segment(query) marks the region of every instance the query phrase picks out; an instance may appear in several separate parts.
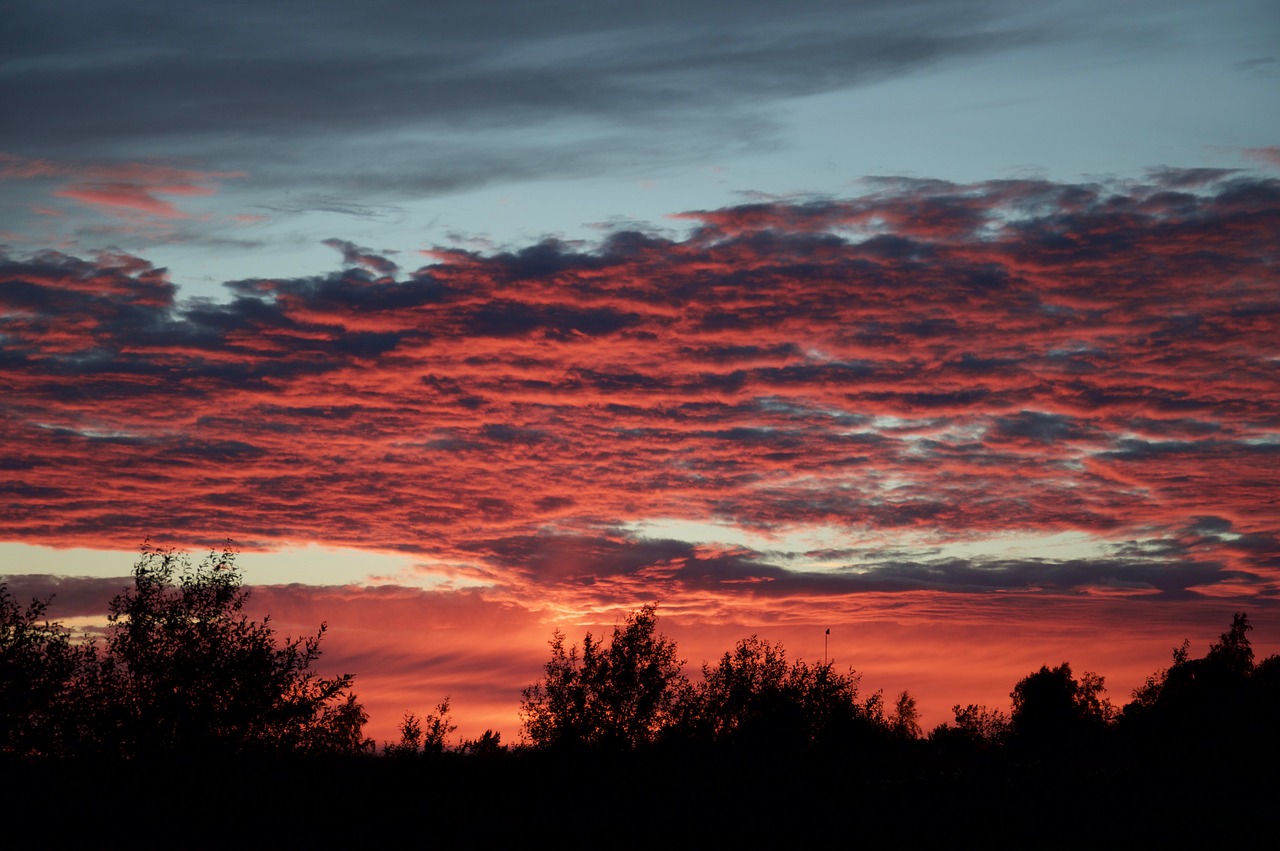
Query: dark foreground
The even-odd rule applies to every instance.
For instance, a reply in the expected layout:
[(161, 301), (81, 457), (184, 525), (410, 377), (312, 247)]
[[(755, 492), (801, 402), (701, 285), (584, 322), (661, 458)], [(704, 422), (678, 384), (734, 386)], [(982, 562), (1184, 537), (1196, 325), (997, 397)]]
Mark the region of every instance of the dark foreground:
[(378, 757), (309, 759), (93, 762), (64, 761), (8, 762), (0, 766), (6, 847), (99, 848), (196, 847), (423, 847), (455, 842), (598, 847), (650, 847), (686, 838), (751, 847), (777, 847), (816, 843), (847, 847), (882, 841), (910, 847), (1145, 847), (1173, 839), (1258, 844), (1274, 835), (1275, 754), (1222, 753), (1219, 758), (1161, 758), (1149, 764), (1097, 765), (1061, 754), (1050, 760), (974, 754), (947, 763), (923, 741), (915, 752), (836, 761), (817, 755), (647, 753), (614, 755), (529, 753), (396, 760)]

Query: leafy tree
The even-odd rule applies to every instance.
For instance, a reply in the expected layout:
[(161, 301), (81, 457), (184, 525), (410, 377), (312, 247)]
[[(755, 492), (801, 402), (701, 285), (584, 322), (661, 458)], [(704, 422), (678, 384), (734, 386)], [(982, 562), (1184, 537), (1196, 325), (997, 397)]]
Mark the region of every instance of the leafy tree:
[(800, 660), (788, 665), (784, 648), (754, 636), (739, 641), (732, 652), (726, 652), (715, 666), (703, 664), (703, 679), (693, 693), (690, 723), (697, 735), (712, 740), (760, 745), (802, 747), (822, 742), (829, 744), (848, 740), (872, 728), (885, 726), (879, 693), (862, 703), (858, 700), (860, 678), (856, 673), (840, 674), (828, 663), (810, 665)]
[(915, 739), (920, 737), (922, 732), (919, 722), (919, 713), (916, 700), (907, 690), (903, 690), (896, 699), (893, 712), (890, 717), (889, 722), (890, 729), (896, 734), (904, 738)]
[(456, 726), (452, 721), (450, 707), (450, 699), (447, 695), (444, 700), (439, 703), (433, 712), (427, 714), (423, 720), (422, 748), (424, 753), (433, 754), (443, 753), (448, 748), (447, 739), (457, 730)]
[(443, 753), (447, 750), (447, 739), (457, 729), (451, 718), (449, 697), (446, 697), (433, 712), (420, 719), (412, 712), (406, 712), (400, 727), (401, 737), (398, 743), (387, 743), (384, 747), (384, 753), (389, 756), (403, 757), (421, 755), (435, 755)]
[(688, 688), (674, 642), (656, 632), (656, 605), (650, 604), (628, 615), (623, 625), (614, 627), (610, 643), (606, 648), (589, 633), (584, 637), (581, 658), (575, 646), (565, 651), (563, 634), (556, 630), (551, 641), (551, 659), (546, 663), (542, 680), (523, 689), (520, 710), (525, 737), (536, 747), (588, 746), (630, 750), (656, 741), (672, 725), (682, 692)]
[(591, 634), (587, 634), (585, 642), (590, 669), (585, 672), (575, 645), (565, 650), (563, 633), (556, 629), (550, 642), (551, 659), (546, 663), (542, 680), (523, 689), (520, 710), (524, 735), (535, 747), (568, 746), (585, 743), (590, 739), (592, 726), (587, 719), (588, 707), (591, 697), (588, 681), (593, 677), (598, 666)]
[(1245, 612), (1233, 613), (1232, 623), (1228, 631), (1222, 634), (1217, 642), (1211, 645), (1206, 660), (1209, 665), (1219, 669), (1228, 676), (1244, 677), (1252, 673), (1254, 665), (1254, 655), (1247, 633), (1253, 629)]
[(1064, 747), (1078, 741), (1080, 737), (1099, 730), (1112, 720), (1115, 714), (1111, 704), (1103, 695), (1105, 678), (1087, 671), (1078, 681), (1073, 675), (1068, 662), (1053, 668), (1045, 666), (1020, 680), (1011, 693), (1012, 702), (1011, 731), (1017, 740), (1040, 746)]
[(753, 635), (737, 642), (733, 650), (725, 653), (714, 667), (704, 662), (702, 669), (703, 679), (697, 688), (698, 724), (713, 739), (718, 740), (755, 735), (758, 729), (764, 727), (795, 726), (799, 718), (784, 719), (785, 714), (799, 715), (794, 710), (798, 709), (786, 696), (789, 668), (783, 647)]
[(422, 750), (423, 732), (422, 726), (420, 721), (413, 712), (406, 712), (400, 726), (401, 737), (397, 743), (384, 743), (384, 755), (396, 757), (412, 756), (420, 754)]
[(1003, 760), (1012, 725), (1008, 713), (979, 704), (957, 705), (952, 706), (953, 722), (939, 724), (928, 734), (928, 741), (938, 768), (942, 770), (969, 770)]
[(476, 756), (493, 756), (507, 752), (507, 747), (501, 743), (501, 734), (488, 729), (477, 739), (464, 739), (461, 744), (459, 750), (463, 753)]
[(267, 751), (306, 752), (359, 752), (371, 744), (361, 734), (367, 715), (350, 690), (353, 676), (321, 677), (311, 668), (319, 657), (324, 624), (315, 636), (278, 641), (266, 618), (259, 624), (242, 613), (249, 592), (243, 588), (233, 551), (212, 552), (195, 568), (185, 554), (144, 544), (134, 571), (134, 586), (111, 600), (103, 678), (114, 692), (99, 734), (104, 742), (117, 741), (125, 754)]
[(962, 735), (972, 741), (989, 746), (1000, 745), (1007, 739), (1012, 726), (1008, 714), (998, 709), (990, 709), (984, 705), (970, 704), (962, 707), (958, 704), (952, 707), (955, 728)]
[(1222, 754), (1248, 751), (1254, 753), (1280, 750), (1280, 663), (1280, 658), (1273, 656), (1256, 665), (1248, 634), (1252, 627), (1245, 612), (1234, 613), (1230, 627), (1210, 647), (1205, 658), (1190, 658), (1189, 642), (1174, 650), (1172, 665), (1148, 678), (1145, 684), (1134, 691), (1132, 702), (1126, 705), (1121, 719), (1125, 730), (1163, 762), (1181, 759), (1216, 764)]
[(0, 752), (22, 756), (64, 752), (74, 741), (74, 732), (67, 720), (77, 712), (81, 687), (95, 659), (92, 645), (74, 643), (68, 630), (48, 620), (46, 614), (50, 600), (34, 599), (24, 610), (9, 592), (7, 585), (0, 583)]
[(1192, 709), (1207, 710), (1208, 704), (1224, 697), (1224, 693), (1240, 690), (1253, 671), (1253, 651), (1247, 635), (1252, 628), (1245, 613), (1235, 613), (1230, 627), (1210, 648), (1204, 659), (1190, 659), (1189, 654), (1190, 642), (1186, 641), (1173, 651), (1173, 664), (1148, 678), (1145, 684), (1134, 691), (1133, 702), (1126, 707), (1126, 715), (1130, 717), (1176, 711), (1183, 714)]
[(1245, 612), (1234, 613), (1230, 628), (1210, 648), (1207, 656), (1202, 659), (1190, 659), (1190, 642), (1186, 641), (1173, 651), (1173, 664), (1148, 678), (1145, 684), (1134, 691), (1133, 702), (1126, 707), (1126, 715), (1158, 711), (1158, 707), (1200, 702), (1209, 697), (1210, 693), (1239, 688), (1253, 673), (1253, 651), (1247, 633), (1253, 629)]
[(846, 673), (837, 672), (831, 662), (809, 664), (797, 659), (792, 665), (787, 679), (786, 694), (799, 706), (802, 720), (800, 728), (805, 744), (842, 747), (863, 743), (889, 729), (885, 716), (882, 693), (876, 692), (860, 702), (859, 693), (861, 676), (851, 669)]

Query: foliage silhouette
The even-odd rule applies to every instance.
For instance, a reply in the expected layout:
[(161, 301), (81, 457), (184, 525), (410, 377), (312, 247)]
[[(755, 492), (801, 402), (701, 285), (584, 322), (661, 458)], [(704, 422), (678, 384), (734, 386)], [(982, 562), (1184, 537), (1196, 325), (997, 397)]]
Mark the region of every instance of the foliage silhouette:
[(258, 751), (359, 753), (370, 745), (361, 733), (367, 715), (350, 690), (354, 676), (320, 677), (313, 669), (326, 628), (322, 623), (317, 635), (278, 642), (268, 619), (253, 622), (242, 611), (249, 596), (230, 548), (211, 553), (196, 567), (185, 554), (144, 544), (134, 571), (134, 585), (111, 600), (104, 671), (116, 694), (115, 719), (123, 752), (136, 754)]
[(902, 690), (895, 701), (894, 708), (889, 720), (890, 729), (900, 738), (917, 739), (921, 737), (922, 730), (919, 722), (920, 718), (916, 699), (906, 690)]
[(127, 754), (212, 751), (357, 752), (370, 745), (361, 733), (368, 715), (351, 692), (352, 674), (323, 678), (311, 668), (319, 657), (325, 626), (312, 636), (278, 642), (267, 618), (259, 624), (242, 613), (248, 596), (232, 549), (211, 553), (196, 567), (185, 554), (145, 544), (133, 571), (133, 586), (111, 600), (104, 670), (114, 687), (120, 743)]
[(146, 543), (133, 570), (133, 585), (110, 600), (106, 645), (72, 641), (70, 633), (58, 624), (40, 623), (49, 601), (35, 601), (24, 612), (0, 585), (0, 711), (4, 722), (0, 751), (21, 755), (146, 757), (150, 756), (255, 753), (360, 753), (371, 745), (361, 733), (368, 716), (351, 691), (353, 676), (322, 677), (314, 671), (325, 626), (314, 636), (278, 642), (267, 620), (253, 622), (242, 612), (248, 596), (231, 549), (210, 553), (197, 567), (182, 553)]
[(1212, 713), (1243, 687), (1253, 670), (1253, 652), (1246, 633), (1252, 629), (1245, 613), (1235, 613), (1231, 627), (1210, 648), (1208, 655), (1202, 659), (1189, 659), (1190, 644), (1186, 641), (1173, 651), (1173, 665), (1148, 678), (1145, 684), (1134, 691), (1133, 700), (1125, 709), (1126, 718), (1133, 719), (1168, 720), (1176, 714), (1184, 723), (1204, 723), (1212, 720), (1205, 713)]
[(1109, 701), (1103, 696), (1104, 678), (1091, 672), (1084, 673), (1079, 680), (1074, 677), (1069, 664), (1064, 662), (1055, 668), (1044, 666), (1018, 681), (1010, 695), (1012, 702), (1011, 733), (1015, 741), (1040, 749), (1051, 748), (1059, 750), (1080, 744), (1082, 740), (1101, 731), (1113, 719), (1115, 712)]
[(715, 666), (703, 664), (703, 679), (692, 692), (693, 703), (686, 716), (691, 719), (694, 734), (700, 738), (743, 745), (792, 748), (844, 744), (872, 730), (887, 730), (881, 697), (878, 693), (862, 703), (858, 700), (860, 676), (851, 671), (845, 675), (835, 671), (832, 663), (808, 664), (800, 660), (788, 665), (784, 648), (754, 635), (739, 641), (732, 652), (726, 652)]
[(986, 748), (1002, 746), (1008, 738), (1012, 726), (1008, 714), (998, 709), (990, 709), (984, 705), (970, 704), (963, 707), (957, 704), (952, 707), (954, 724), (941, 724), (930, 733), (930, 739), (934, 741), (948, 740), (953, 741), (963, 741), (975, 746)]
[(551, 659), (546, 663), (542, 680), (523, 689), (520, 709), (525, 737), (536, 747), (571, 747), (587, 746), (628, 751), (656, 741), (671, 726), (688, 683), (681, 670), (683, 662), (677, 658), (675, 643), (656, 632), (656, 605), (650, 604), (628, 615), (624, 624), (614, 628), (609, 646), (604, 648), (589, 632), (584, 638), (581, 659), (575, 646), (565, 651), (563, 634), (556, 630), (551, 641)]
[[(231, 552), (212, 553), (197, 567), (173, 551), (144, 547), (131, 588), (114, 598), (106, 642), (84, 643), (46, 617), (48, 600), (20, 606), (0, 583), (0, 779), (19, 789), (14, 811), (45, 813), (65, 797), (45, 793), (66, 775), (65, 764), (41, 756), (113, 755), (111, 781), (91, 796), (92, 824), (101, 824), (153, 789), (158, 777), (204, 786), (238, 812), (280, 815), (277, 840), (334, 845), (330, 814), (342, 808), (384, 806), (406, 811), (429, 799), (435, 806), (433, 827), (510, 840), (525, 837), (528, 824), (563, 806), (563, 789), (588, 777), (609, 777), (610, 782), (559, 836), (586, 841), (625, 825), (637, 841), (670, 826), (635, 814), (669, 811), (694, 799), (721, 817), (701, 826), (709, 834), (775, 844), (821, 839), (854, 823), (864, 836), (935, 845), (959, 836), (1009, 846), (1039, 835), (1045, 804), (1095, 813), (1115, 839), (1133, 843), (1207, 824), (1224, 837), (1251, 838), (1248, 811), (1271, 805), (1271, 769), (1280, 753), (1280, 656), (1255, 662), (1243, 612), (1201, 659), (1192, 659), (1185, 643), (1169, 668), (1151, 676), (1117, 720), (1097, 674), (1074, 675), (1068, 663), (1033, 671), (1012, 686), (1012, 714), (970, 703), (920, 741), (915, 701), (904, 691), (887, 711), (880, 693), (863, 697), (858, 674), (788, 659), (782, 647), (755, 636), (740, 641), (691, 684), (683, 675), (675, 643), (657, 632), (655, 606), (643, 606), (615, 628), (608, 645), (588, 634), (579, 653), (556, 632), (543, 678), (525, 690), (521, 706), (529, 748), (506, 748), (493, 730), (455, 745), (448, 697), (423, 718), (406, 712), (399, 742), (385, 746), (386, 759), (370, 759), (349, 677), (323, 678), (311, 671), (322, 635), (279, 643), (267, 622), (253, 623), (243, 613), (246, 596)], [(187, 828), (186, 811), (171, 807), (147, 824), (157, 842)], [(352, 782), (338, 787), (315, 763), (262, 757), (321, 753)], [(352, 843), (371, 841), (363, 822), (341, 838)], [(316, 827), (299, 835), (298, 812)], [(1186, 805), (1185, 788), (1198, 789), (1194, 806)], [(1080, 837), (1063, 833), (1061, 844), (1076, 846)]]
[(397, 743), (385, 743), (383, 750), (385, 755), (395, 757), (406, 757), (443, 754), (448, 748), (447, 738), (457, 729), (451, 718), (450, 698), (446, 697), (433, 711), (420, 720), (414, 712), (406, 712), (400, 726), (401, 738)]
[(1132, 701), (1125, 706), (1121, 718), (1122, 726), (1149, 758), (1167, 765), (1174, 763), (1208, 766), (1220, 761), (1221, 753), (1236, 752), (1259, 754), (1280, 752), (1280, 657), (1272, 656), (1255, 665), (1248, 633), (1252, 627), (1245, 612), (1234, 614), (1231, 626), (1211, 645), (1205, 658), (1190, 658), (1188, 641), (1173, 651), (1173, 665), (1149, 677), (1144, 685), (1134, 691)]
[[(1011, 688), (1011, 713), (972, 704), (953, 708), (955, 722), (938, 726), (922, 741), (914, 698), (905, 691), (887, 708), (881, 694), (861, 695), (859, 674), (788, 658), (782, 646), (752, 635), (702, 669), (698, 683), (685, 679), (675, 643), (658, 632), (655, 606), (643, 606), (615, 627), (608, 643), (588, 634), (578, 649), (556, 632), (542, 679), (524, 690), (521, 705), (527, 748), (506, 748), (495, 731), (457, 743), (448, 697), (425, 716), (405, 713), (399, 743), (385, 745), (386, 759), (355, 759), (371, 753), (350, 676), (322, 677), (313, 670), (323, 634), (279, 641), (267, 620), (253, 622), (244, 613), (247, 596), (231, 550), (212, 553), (197, 566), (177, 551), (144, 546), (130, 588), (113, 598), (105, 641), (83, 642), (46, 616), (49, 600), (22, 605), (0, 584), (0, 770), (24, 776), (45, 757), (127, 757), (113, 764), (121, 793), (105, 801), (124, 807), (128, 790), (145, 790), (170, 757), (194, 758), (220, 788), (234, 788), (241, 768), (262, 765), (262, 758), (305, 754), (344, 759), (342, 769), (376, 801), (407, 807), (430, 798), (459, 825), (513, 838), (487, 811), (497, 802), (522, 825), (560, 803), (557, 790), (586, 776), (611, 776), (608, 796), (574, 827), (584, 839), (697, 796), (732, 820), (731, 836), (792, 841), (809, 826), (812, 839), (837, 823), (834, 816), (799, 825), (778, 816), (839, 795), (858, 804), (857, 822), (886, 839), (904, 834), (935, 844), (950, 837), (928, 826), (966, 824), (980, 832), (1002, 825), (996, 844), (1012, 844), (1038, 826), (1029, 815), (1049, 801), (1122, 816), (1130, 809), (1157, 814), (1172, 831), (1203, 822), (1220, 825), (1247, 806), (1261, 806), (1280, 747), (1280, 656), (1255, 662), (1248, 618), (1240, 612), (1203, 658), (1192, 658), (1187, 643), (1174, 652), (1171, 666), (1151, 677), (1117, 718), (1097, 674), (1075, 675), (1067, 662), (1029, 673)], [(319, 816), (351, 803), (316, 780), (326, 772), (280, 767), (313, 798), (294, 802)], [(277, 793), (261, 782), (236, 805), (262, 815)], [(750, 793), (765, 784), (775, 791), (779, 807), (759, 808)], [(1180, 792), (1193, 782), (1203, 789), (1193, 810), (1181, 805)], [(920, 799), (929, 799), (937, 819), (914, 821)], [(36, 807), (34, 793), (21, 798), (23, 808)], [(1150, 838), (1135, 827), (1124, 839)]]
[(0, 583), (0, 753), (20, 756), (65, 753), (69, 747), (67, 718), (78, 711), (86, 676), (94, 657), (93, 646), (73, 643), (69, 631), (58, 624), (49, 622), (46, 615), (50, 600), (34, 600), (23, 610), (5, 586)]
[(490, 729), (486, 729), (479, 738), (471, 739), (464, 739), (459, 746), (459, 752), (473, 756), (494, 757), (506, 753), (508, 749), (501, 741), (501, 734)]
[(682, 674), (675, 643), (656, 633), (655, 606), (647, 605), (629, 615), (624, 625), (616, 628), (606, 648), (589, 633), (584, 639), (580, 657), (576, 645), (566, 650), (563, 633), (554, 632), (542, 680), (524, 689), (521, 710), (524, 737), (535, 748), (583, 748), (629, 751), (664, 741), (675, 746), (682, 742), (780, 749), (841, 746), (893, 734), (910, 738), (919, 734), (914, 701), (907, 692), (901, 696), (892, 721), (885, 717), (882, 694), (859, 700), (859, 674), (835, 672), (833, 664), (788, 663), (782, 647), (755, 636), (742, 640), (715, 665), (703, 664), (703, 679), (695, 686)]

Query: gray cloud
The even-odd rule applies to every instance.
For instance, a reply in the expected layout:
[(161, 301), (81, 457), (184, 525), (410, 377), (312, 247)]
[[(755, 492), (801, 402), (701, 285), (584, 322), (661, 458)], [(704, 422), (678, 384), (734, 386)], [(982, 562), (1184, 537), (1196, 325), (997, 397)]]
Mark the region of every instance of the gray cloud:
[[(295, 4), (222, 3), (206, 11), (145, 0), (109, 4), (77, 3), (68, 15), (47, 4), (18, 0), (8, 6), (0, 46), (0, 97), (21, 120), (8, 123), (4, 148), (27, 157), (96, 158), (179, 155), (255, 164), (255, 178), (298, 174), (299, 162), (312, 162), (311, 180), (383, 190), (451, 190), (506, 176), (587, 171), (637, 155), (668, 156), (676, 129), (683, 148), (715, 149), (770, 130), (767, 101), (778, 97), (819, 93), (1051, 38), (1052, 32), (1004, 26), (1000, 3), (818, 2), (786, 7), (767, 2), (629, 3), (608, 2), (423, 4), (390, 2), (359, 6), (335, 2)], [(573, 141), (545, 149), (500, 136), (502, 130), (562, 124)], [(397, 141), (372, 141), (391, 130)], [(606, 139), (612, 149), (592, 155)]]
[(130, 577), (101, 578), (57, 576), (46, 574), (24, 574), (6, 575), (0, 574), (0, 584), (7, 586), (9, 592), (20, 606), (25, 607), (34, 599), (50, 601), (49, 617), (53, 620), (76, 617), (104, 615), (112, 598), (128, 588), (133, 583)]
[(742, 582), (752, 583), (756, 594), (767, 596), (931, 590), (958, 593), (1009, 591), (1079, 594), (1096, 588), (1147, 592), (1154, 599), (1177, 599), (1195, 596), (1192, 587), (1246, 575), (1215, 562), (1189, 559), (1187, 544), (1168, 539), (1116, 546), (1111, 556), (1062, 559), (1040, 558), (1017, 559), (940, 557), (935, 551), (883, 551), (870, 561), (834, 570), (815, 571), (782, 567), (802, 554), (781, 552), (766, 553), (742, 548), (705, 553), (684, 541), (632, 537), (615, 531), (608, 535), (540, 535), (485, 541), (490, 559), (503, 570), (509, 570), (538, 585), (592, 585), (606, 577), (637, 576), (659, 564), (666, 565), (666, 580), (646, 579), (657, 590), (665, 580), (687, 589), (715, 590)]

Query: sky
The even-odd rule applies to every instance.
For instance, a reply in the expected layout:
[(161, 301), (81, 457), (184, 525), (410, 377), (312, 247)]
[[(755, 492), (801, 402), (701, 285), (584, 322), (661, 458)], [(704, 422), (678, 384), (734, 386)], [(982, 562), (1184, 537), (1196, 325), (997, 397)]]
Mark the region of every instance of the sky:
[(0, 42), (0, 573), (17, 593), (54, 595), (53, 616), (92, 631), (146, 539), (199, 552), (233, 540), (257, 609), (288, 635), (329, 623), (324, 664), (354, 674), (376, 738), (390, 739), (400, 715), (450, 698), (461, 733), (517, 736), (519, 689), (538, 678), (552, 629), (601, 634), (642, 603), (658, 602), (659, 628), (677, 640), (691, 673), (752, 633), (863, 673), (863, 692), (913, 690), (930, 725), (948, 720), (952, 703), (1005, 706), (1014, 681), (1045, 663), (1101, 672), (1119, 704), (1187, 637), (1197, 653), (1246, 610), (1261, 654), (1280, 651), (1280, 385), (1280, 10), (1270, 1), (1187, 2), (435, 3), (83, 3), (15, 0)]

